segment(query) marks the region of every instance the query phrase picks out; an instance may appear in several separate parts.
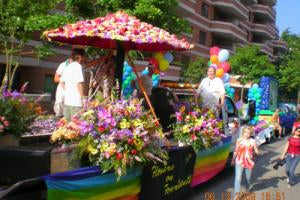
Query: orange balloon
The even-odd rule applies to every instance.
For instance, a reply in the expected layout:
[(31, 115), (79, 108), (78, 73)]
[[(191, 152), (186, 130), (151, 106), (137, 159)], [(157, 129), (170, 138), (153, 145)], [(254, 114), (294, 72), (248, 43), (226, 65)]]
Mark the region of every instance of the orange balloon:
[(222, 68), (218, 68), (216, 71), (216, 76), (220, 78), (223, 77), (224, 73), (224, 69)]
[(210, 61), (215, 64), (218, 64), (219, 63), (218, 56), (217, 55), (213, 55), (210, 57)]

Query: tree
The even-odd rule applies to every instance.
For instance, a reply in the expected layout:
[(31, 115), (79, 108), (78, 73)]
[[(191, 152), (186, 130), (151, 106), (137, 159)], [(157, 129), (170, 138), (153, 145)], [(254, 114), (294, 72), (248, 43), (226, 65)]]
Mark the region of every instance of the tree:
[[(4, 76), (0, 89), (0, 95), (2, 94), (3, 88), (7, 86), (10, 91), (13, 82), (13, 78), (15, 73), (19, 66), (19, 60), (22, 55), (27, 54), (38, 53), (33, 51), (28, 52), (24, 52), (23, 48), (25, 44), (32, 36), (33, 32), (38, 30), (42, 30), (41, 28), (51, 27), (55, 27), (64, 22), (67, 21), (65, 16), (57, 15), (53, 14), (49, 15), (50, 10), (56, 7), (56, 5), (62, 0), (42, 0), (44, 1), (36, 0), (29, 1), (19, 0), (0, 0), (0, 54), (5, 54), (6, 64)], [(47, 24), (41, 22), (45, 19), (47, 19)], [(37, 48), (38, 50), (43, 48)], [(44, 19), (42, 21), (39, 19)], [(37, 26), (39, 23), (39, 28)]]
[(281, 97), (285, 97), (291, 99), (295, 99), (297, 98), (297, 94), (300, 87), (300, 35), (298, 35), (290, 33), (288, 29), (283, 32), (281, 37), (282, 39), (283, 40), (287, 42), (289, 49), (290, 50), (280, 56), (279, 67), (279, 72), (277, 77), (279, 81), (280, 85), (279, 89), (280, 91)]
[(207, 68), (207, 63), (205, 59), (203, 58), (198, 58), (194, 61), (190, 62), (187, 68), (186, 69), (183, 73), (183, 77), (185, 82), (194, 83), (198, 83), (206, 76)]
[(106, 14), (115, 12), (119, 10), (123, 10), (129, 14), (135, 16), (141, 20), (147, 22), (156, 26), (167, 30), (172, 33), (178, 34), (184, 32), (190, 32), (191, 30), (187, 20), (182, 18), (177, 15), (175, 9), (178, 4), (178, 0), (125, 0), (127, 1), (121, 0), (65, 0), (66, 6), (66, 12), (70, 13), (78, 18), (93, 18), (101, 16), (105, 16)]
[[(255, 45), (249, 45), (251, 46), (246, 46), (242, 48), (237, 48), (236, 53), (236, 54), (232, 56), (231, 57), (229, 61), (231, 65), (231, 68), (232, 74), (240, 75), (239, 81), (244, 85), (245, 84), (250, 81), (256, 83), (258, 83), (260, 78), (263, 76), (274, 76), (276, 75), (276, 71), (275, 67), (269, 60), (267, 56), (262, 54), (260, 51), (260, 47)], [(241, 97), (242, 99), (243, 93), (243, 89), (242, 92)]]

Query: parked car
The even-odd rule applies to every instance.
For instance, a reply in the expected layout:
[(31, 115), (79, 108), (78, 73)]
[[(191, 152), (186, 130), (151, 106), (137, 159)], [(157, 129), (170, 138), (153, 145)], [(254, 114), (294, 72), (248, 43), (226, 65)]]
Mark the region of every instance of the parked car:
[(293, 125), (296, 120), (298, 115), (297, 110), (297, 108), (295, 104), (291, 103), (280, 103), (278, 107), (280, 112), (279, 111), (280, 121), (280, 125), (281, 125), (284, 130), (285, 128), (285, 133), (290, 133), (292, 129)]

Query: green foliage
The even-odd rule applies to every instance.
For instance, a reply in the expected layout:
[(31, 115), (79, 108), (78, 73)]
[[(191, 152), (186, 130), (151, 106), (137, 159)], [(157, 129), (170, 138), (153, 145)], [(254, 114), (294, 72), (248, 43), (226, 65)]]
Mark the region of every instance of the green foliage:
[(280, 89), (282, 96), (283, 96), (295, 99), (297, 96), (297, 91), (299, 90), (300, 86), (300, 35), (292, 34), (287, 30), (282, 33), (282, 39), (288, 43), (289, 51), (281, 55), (280, 60), (278, 78), (280, 85)]
[(190, 26), (186, 20), (176, 15), (175, 9), (178, 4), (178, 0), (163, 0), (165, 1), (157, 0), (98, 0), (94, 1), (88, 0), (66, 0), (66, 11), (70, 13), (78, 18), (93, 18), (101, 16), (105, 16), (107, 13), (111, 13), (115, 12), (119, 10), (123, 10), (130, 14), (135, 16), (141, 20), (147, 22), (176, 34), (183, 32), (190, 32)]
[[(4, 54), (6, 57), (6, 64), (5, 75), (2, 81), (0, 92), (3, 90), (4, 85), (8, 85), (8, 89), (11, 89), (12, 81), (15, 73), (18, 68), (19, 64), (19, 60), (21, 53), (23, 54), (22, 50), (25, 44), (32, 36), (33, 31), (37, 31), (46, 28), (54, 28), (55, 26), (60, 24), (58, 18), (60, 17), (54, 15), (52, 16), (49, 15), (49, 11), (57, 6), (56, 5), (62, 0), (42, 0), (44, 1), (36, 0), (27, 1), (21, 0), (0, 0), (0, 54)], [(53, 20), (56, 22), (49, 22)], [(28, 53), (34, 53), (33, 51)], [(44, 21), (44, 24), (41, 22)], [(48, 20), (41, 20), (46, 19)]]
[(206, 60), (203, 58), (198, 58), (194, 61), (190, 62), (188, 66), (184, 72), (183, 73), (183, 77), (185, 82), (194, 83), (198, 83), (206, 76), (207, 68)]
[(274, 76), (276, 75), (276, 71), (275, 67), (269, 60), (267, 56), (260, 53), (260, 46), (251, 45), (250, 46), (246, 46), (242, 48), (238, 48), (235, 55), (231, 56), (230, 60), (229, 61), (231, 65), (231, 68), (232, 74), (241, 75), (240, 79), (238, 80), (243, 84), (245, 84), (250, 81), (257, 83), (262, 76)]

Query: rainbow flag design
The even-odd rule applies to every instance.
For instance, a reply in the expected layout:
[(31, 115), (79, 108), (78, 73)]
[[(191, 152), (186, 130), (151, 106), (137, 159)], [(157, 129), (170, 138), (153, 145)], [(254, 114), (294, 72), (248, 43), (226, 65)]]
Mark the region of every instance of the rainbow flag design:
[(75, 200), (79, 199), (92, 200), (138, 200), (138, 195), (140, 191), (140, 176), (143, 170), (139, 169), (133, 169), (129, 170), (127, 175), (122, 177), (118, 183), (116, 180), (115, 173), (102, 174), (97, 165), (93, 167), (88, 167), (56, 174), (49, 175), (44, 177), (47, 186), (48, 192), (47, 200)]
[(226, 164), (230, 151), (230, 147), (232, 142), (231, 137), (228, 137), (225, 139), (218, 145), (209, 149), (203, 151), (199, 151), (197, 154), (193, 178), (192, 177), (191, 187), (194, 187), (209, 180), (215, 176), (221, 171), (223, 170)]
[[(98, 166), (93, 166), (50, 175), (44, 177), (47, 186), (48, 194), (47, 200), (83, 200), (81, 199), (90, 200), (138, 200), (141, 189), (141, 178), (142, 168), (136, 168), (129, 170), (127, 175), (122, 177), (119, 182), (116, 182), (115, 173), (110, 173), (102, 174), (102, 173)], [(191, 187), (194, 187), (209, 180), (220, 172), (224, 168), (230, 151), (231, 137), (225, 139), (218, 145), (210, 149), (198, 152), (197, 155), (193, 178), (192, 177)]]

